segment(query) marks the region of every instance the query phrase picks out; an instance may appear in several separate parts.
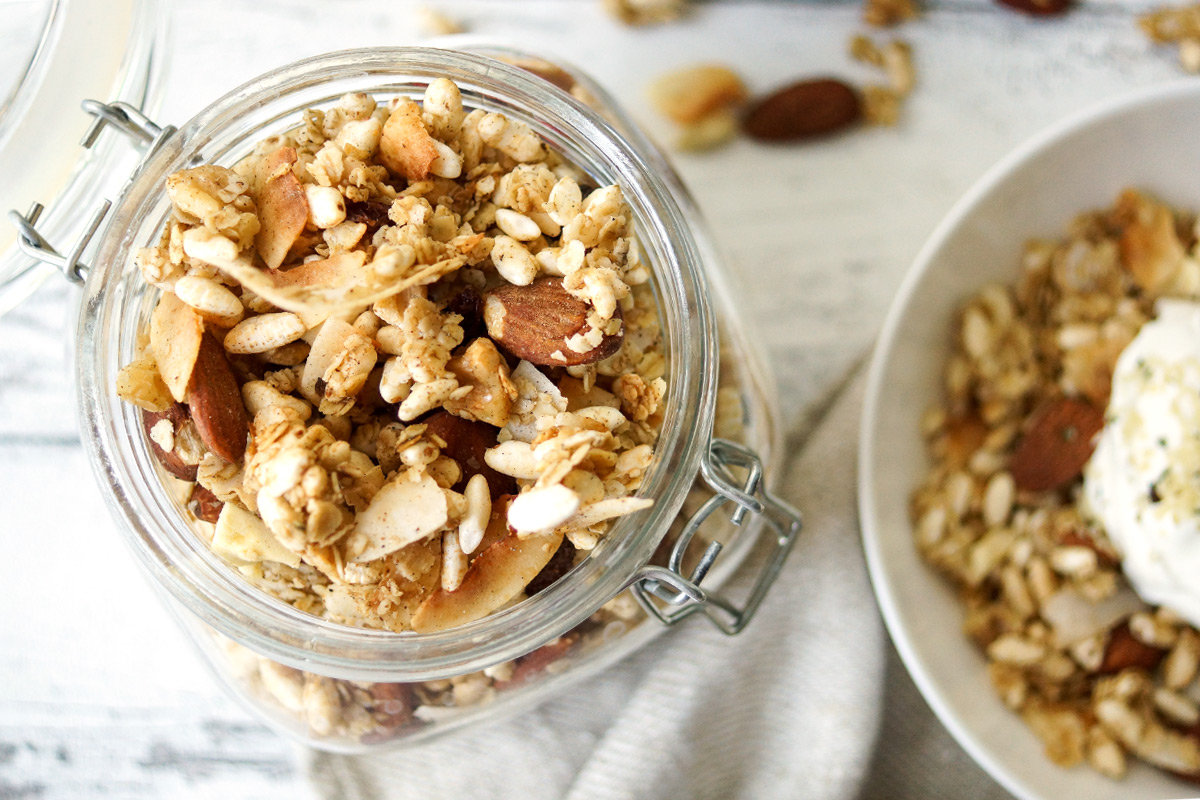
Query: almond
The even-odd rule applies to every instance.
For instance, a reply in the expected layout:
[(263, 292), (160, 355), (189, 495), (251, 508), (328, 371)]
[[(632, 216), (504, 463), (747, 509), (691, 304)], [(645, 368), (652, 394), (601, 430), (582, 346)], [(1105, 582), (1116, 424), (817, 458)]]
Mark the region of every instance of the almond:
[(767, 141), (795, 141), (831, 135), (849, 127), (860, 119), (862, 112), (860, 96), (851, 86), (837, 79), (823, 78), (798, 82), (779, 90), (756, 102), (750, 109), (743, 121), (743, 131), (752, 138)]
[(309, 207), (304, 189), (291, 170), (297, 159), (295, 148), (281, 147), (265, 158), (259, 168), (259, 189), (256, 200), (261, 227), (255, 238), (255, 245), (258, 253), (268, 268), (276, 269), (284, 262), (288, 252), (305, 228), (309, 215)]
[(458, 462), (463, 477), (452, 488), (460, 492), (468, 480), (476, 474), (482, 474), (486, 479), (493, 499), (506, 494), (516, 494), (517, 488), (514, 479), (496, 471), (486, 464), (484, 456), (486, 450), (497, 445), (497, 428), (482, 422), (469, 421), (441, 410), (424, 421), (427, 426), (427, 434), (434, 434), (446, 443), (441, 452)]
[(444, 630), (480, 619), (498, 609), (521, 593), (525, 588), (550, 561), (561, 543), (564, 534), (556, 531), (523, 538), (511, 533), (481, 552), (472, 562), (459, 587), (452, 592), (440, 588), (424, 600), (412, 619), (413, 630), (420, 633)]
[(1078, 477), (1093, 452), (1095, 435), (1103, 428), (1104, 418), (1101, 412), (1086, 402), (1068, 398), (1059, 398), (1046, 403), (1032, 413), (1030, 424), (1012, 455), (1009, 467), (1017, 487), (1022, 490), (1045, 491), (1065, 486)]
[(244, 455), (249, 428), (249, 423), (239, 386), (222, 345), (210, 334), (204, 334), (187, 390), (187, 401), (193, 421), (202, 440), (212, 453), (231, 463), (238, 463)]
[(200, 484), (195, 484), (188, 502), (188, 509), (197, 519), (216, 524), (224, 504), (216, 495)]
[(166, 451), (150, 437), (151, 429), (159, 422), (165, 419), (170, 423), (173, 432), (178, 432), (180, 427), (188, 418), (188, 410), (186, 406), (180, 403), (176, 403), (161, 412), (143, 412), (142, 419), (142, 424), (152, 451), (164, 468), (173, 475), (183, 480), (195, 481), (197, 473), (197, 465), (187, 465), (174, 451)]
[(484, 302), (484, 320), (490, 337), (515, 356), (540, 366), (571, 366), (593, 363), (612, 356), (620, 349), (624, 332), (607, 336), (593, 349), (583, 353), (574, 352), (567, 344), (568, 338), (588, 331), (589, 304), (572, 296), (563, 286), (560, 278), (540, 278), (527, 286), (504, 285), (488, 293)]
[(574, 565), (576, 549), (569, 540), (564, 539), (550, 561), (526, 587), (526, 594), (532, 596), (551, 586), (566, 574)]
[(1127, 621), (1114, 628), (1110, 633), (1102, 662), (1097, 672), (1101, 674), (1113, 674), (1128, 668), (1138, 668), (1148, 671), (1155, 670), (1166, 654), (1166, 651), (1141, 642), (1131, 634)]
[(1072, 5), (1072, 0), (996, 0), (999, 5), (1033, 16), (1052, 16), (1064, 14)]

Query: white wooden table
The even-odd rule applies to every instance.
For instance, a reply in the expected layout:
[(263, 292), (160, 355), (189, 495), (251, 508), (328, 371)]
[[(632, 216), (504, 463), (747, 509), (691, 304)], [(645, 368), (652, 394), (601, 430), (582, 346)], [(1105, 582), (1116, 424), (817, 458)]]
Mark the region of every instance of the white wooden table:
[[(904, 270), (935, 223), (986, 167), (1037, 129), (1098, 99), (1179, 76), (1172, 52), (1150, 46), (1132, 21), (1151, 2), (1088, 2), (1061, 20), (1033, 21), (977, 0), (932, 3), (925, 17), (896, 31), (915, 45), (919, 82), (898, 128), (861, 131), (829, 141), (786, 149), (740, 142), (713, 155), (678, 157), (678, 167), (743, 274), (748, 313), (757, 321), (779, 381), (785, 419), (795, 431), (864, 355)], [(76, 426), (67, 336), (78, 297), (61, 282), (52, 282), (0, 323), (0, 581), (8, 607), (0, 615), (0, 798), (308, 797), (295, 748), (261, 727), (216, 688), (120, 544), (81, 452)], [(684, 23), (633, 31), (608, 20), (593, 0), (445, 0), (436, 6), (471, 29), (565, 56), (588, 70), (657, 135), (670, 135), (643, 98), (648, 76), (700, 59), (734, 64), (755, 91), (817, 73), (841, 75), (861, 83), (879, 78), (846, 55), (847, 38), (862, 29), (857, 3), (731, 2), (702, 4)], [(417, 42), (413, 3), (405, 0), (176, 0), (172, 3), (174, 57), (161, 121), (178, 123), (244, 79), (285, 62), (336, 48)]]

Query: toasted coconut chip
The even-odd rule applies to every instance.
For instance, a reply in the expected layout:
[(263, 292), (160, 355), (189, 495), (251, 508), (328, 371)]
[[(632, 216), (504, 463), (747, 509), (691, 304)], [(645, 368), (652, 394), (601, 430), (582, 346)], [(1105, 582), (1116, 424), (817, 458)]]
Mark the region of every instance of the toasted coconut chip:
[(193, 310), (171, 293), (163, 293), (152, 315), (150, 327), (150, 348), (162, 379), (174, 399), (181, 402), (185, 399), (189, 380), (199, 352), (204, 332), (203, 322)]
[(433, 138), (424, 127), (421, 108), (410, 99), (402, 98), (385, 123), (380, 144), (380, 159), (390, 172), (402, 176), (410, 182), (423, 180), (427, 177), (439, 154)]
[(314, 261), (286, 271), (259, 269), (243, 258), (217, 266), (244, 287), (279, 308), (302, 315), (326, 316), (366, 306), (395, 295), (411, 287), (433, 283), (439, 278), (462, 267), (466, 262), (465, 257), (458, 256), (431, 264), (415, 264), (395, 275), (381, 275), (372, 264), (364, 264), (365, 256), (360, 250), (336, 255), (323, 261)]
[(586, 505), (564, 523), (564, 527), (571, 529), (587, 528), (600, 522), (648, 508), (654, 504), (650, 498), (629, 497), (605, 499)]
[(265, 158), (259, 169), (259, 189), (256, 199), (261, 227), (255, 238), (256, 249), (266, 265), (273, 269), (279, 267), (285, 259), (289, 250), (303, 231), (309, 217), (309, 207), (304, 188), (290, 169), (297, 162), (297, 153), (293, 147), (281, 147)]
[(403, 472), (399, 477), (382, 488), (358, 517), (357, 529), (347, 547), (351, 560), (359, 562), (371, 561), (387, 555), (405, 546), (421, 540), (442, 529), (448, 519), (448, 508), (445, 494), (433, 479), (426, 475), (416, 482), (411, 481)]
[(412, 627), (416, 632), (433, 632), (450, 628), (480, 619), (498, 609), (522, 592), (527, 584), (546, 566), (562, 542), (562, 532), (555, 532), (521, 538), (512, 533), (489, 547), (473, 560), (459, 587), (453, 593), (440, 588), (428, 597), (413, 616)]

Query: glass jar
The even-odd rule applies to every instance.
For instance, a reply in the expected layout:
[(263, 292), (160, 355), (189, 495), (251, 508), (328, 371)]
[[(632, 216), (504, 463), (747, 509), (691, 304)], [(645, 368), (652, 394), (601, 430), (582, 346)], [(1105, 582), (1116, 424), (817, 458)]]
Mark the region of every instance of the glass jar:
[[(129, 545), (220, 681), (270, 726), (319, 748), (350, 753), (411, 743), (533, 705), (549, 694), (611, 664), (678, 620), (701, 612), (728, 633), (737, 633), (752, 615), (799, 533), (799, 515), (766, 491), (780, 454), (771, 389), (756, 351), (750, 347), (720, 260), (690, 200), (664, 159), (603, 91), (585, 78), (511, 49), (474, 47), (471, 51), (419, 48), (383, 48), (326, 54), (275, 70), (229, 93), (179, 129), (162, 129), (125, 107), (105, 117), (147, 143), (144, 158), (103, 224), (86, 278), (77, 342), (78, 400), (85, 443), (104, 494)], [(436, 76), (457, 82), (466, 107), (497, 111), (528, 124), (549, 146), (601, 184), (619, 183), (632, 212), (640, 255), (652, 268), (667, 361), (668, 404), (654, 460), (639, 493), (655, 500), (653, 507), (621, 519), (592, 552), (552, 586), (480, 620), (438, 633), (402, 633), (346, 627), (305, 613), (251, 586), (195, 534), (150, 448), (138, 409), (117, 399), (117, 370), (131, 360), (158, 297), (133, 264), (134, 249), (157, 241), (171, 208), (164, 188), (167, 175), (200, 162), (233, 166), (261, 139), (295, 127), (305, 109), (328, 107), (347, 92), (418, 98)], [(740, 604), (714, 593), (758, 542), (764, 547), (753, 561), (757, 576)]]

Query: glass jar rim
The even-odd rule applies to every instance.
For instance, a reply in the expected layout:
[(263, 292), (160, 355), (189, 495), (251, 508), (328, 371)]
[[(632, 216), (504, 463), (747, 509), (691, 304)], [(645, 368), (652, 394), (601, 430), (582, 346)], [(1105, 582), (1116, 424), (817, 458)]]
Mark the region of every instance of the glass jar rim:
[[(85, 287), (78, 338), (77, 383), (85, 443), (108, 502), (128, 542), (162, 588), (214, 629), (281, 663), (358, 680), (429, 680), (477, 670), (528, 652), (575, 627), (628, 585), (667, 531), (693, 482), (711, 437), (717, 369), (716, 323), (706, 292), (699, 250), (681, 210), (663, 181), (602, 115), (525, 70), (475, 53), (419, 47), (398, 47), (339, 51), (295, 62), (255, 78), (209, 105), (145, 159), (111, 214)], [(272, 597), (229, 569), (195, 536), (179, 514), (162, 514), (163, 485), (150, 486), (134, 474), (131, 411), (119, 407), (114, 388), (115, 372), (98, 351), (127, 311), (127, 293), (115, 289), (132, 260), (131, 221), (162, 196), (165, 176), (192, 163), (214, 135), (238, 124), (253, 109), (338, 79), (397, 80), (373, 89), (398, 93), (444, 75), (464, 86), (464, 101), (500, 99), (505, 113), (536, 107), (544, 129), (568, 138), (620, 185), (633, 211), (640, 246), (657, 254), (654, 267), (670, 377), (663, 430), (642, 493), (656, 498), (654, 507), (617, 523), (602, 544), (564, 579), (520, 603), (463, 626), (436, 633), (402, 633), (350, 627), (307, 614)]]

